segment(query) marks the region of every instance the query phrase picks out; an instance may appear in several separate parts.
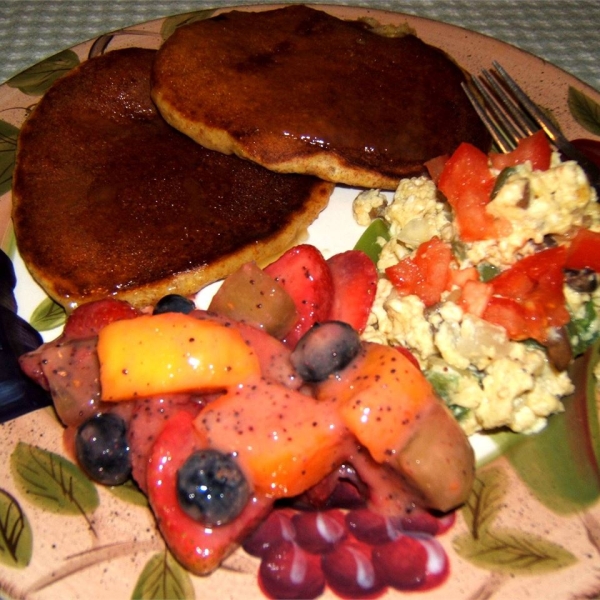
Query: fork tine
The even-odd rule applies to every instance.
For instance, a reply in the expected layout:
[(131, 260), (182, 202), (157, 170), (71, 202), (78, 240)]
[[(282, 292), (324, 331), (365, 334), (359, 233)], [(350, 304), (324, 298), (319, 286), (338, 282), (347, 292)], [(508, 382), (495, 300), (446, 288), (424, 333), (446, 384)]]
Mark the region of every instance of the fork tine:
[[(488, 105), (488, 109), (492, 111), (498, 121), (502, 126), (504, 134), (509, 140), (511, 148), (515, 148), (519, 139), (527, 136), (526, 127), (521, 126), (519, 119), (514, 118), (514, 110), (508, 110), (505, 104), (506, 100), (501, 94), (496, 92), (497, 84), (494, 86), (491, 82), (487, 81), (488, 89), (482, 81), (477, 79), (473, 82)], [(492, 79), (488, 72), (483, 70), (483, 76), (487, 79)]]
[[(519, 140), (541, 129), (563, 155), (579, 163), (600, 198), (600, 168), (567, 139), (548, 117), (535, 104), (497, 61), (492, 61), (493, 71), (483, 70), (480, 78), (471, 78), (471, 88), (464, 81), (461, 85), (471, 103), (500, 150), (507, 153), (517, 146)], [(480, 94), (475, 95), (473, 87)]]
[[(539, 129), (539, 125), (532, 121), (515, 100), (500, 83), (502, 80), (497, 78), (497, 74), (493, 74), (489, 71), (484, 69), (482, 72), (482, 78), (492, 91), (495, 96), (493, 100), (490, 98), (498, 108), (498, 110), (503, 110), (507, 116), (505, 125), (516, 140), (529, 136)], [(484, 84), (480, 84), (482, 88)]]
[[(461, 85), (475, 110), (501, 152), (507, 153), (515, 147), (511, 139), (505, 135), (504, 131), (499, 127), (495, 115), (493, 116), (486, 110), (481, 102), (464, 81)], [(475, 80), (473, 78), (473, 83), (477, 85)]]
[(545, 132), (552, 141), (556, 143), (560, 140), (564, 139), (561, 133), (554, 125), (529, 97), (525, 93), (520, 87), (497, 61), (493, 61), (492, 63), (501, 81), (508, 87), (524, 108), (534, 120)]

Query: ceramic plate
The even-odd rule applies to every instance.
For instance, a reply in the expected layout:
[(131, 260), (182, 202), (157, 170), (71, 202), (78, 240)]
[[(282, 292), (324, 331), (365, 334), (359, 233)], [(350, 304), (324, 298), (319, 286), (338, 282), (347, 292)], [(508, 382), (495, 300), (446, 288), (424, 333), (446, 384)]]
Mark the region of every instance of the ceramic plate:
[[(0, 425), (0, 596), (12, 598), (225, 598), (246, 599), (264, 597), (257, 583), (258, 560), (239, 550), (224, 566), (208, 578), (192, 577), (171, 560), (142, 496), (131, 488), (113, 490), (92, 485), (66, 457), (62, 442), (62, 429), (51, 409), (44, 409)], [(600, 439), (594, 383), (589, 374), (595, 353), (577, 364), (578, 393), (568, 401), (566, 413), (552, 418), (547, 429), (537, 436), (478, 437), (475, 442), (480, 460), (475, 487), (467, 506), (457, 512), (453, 526), (435, 538), (447, 556), (449, 572), (444, 581), (419, 595), (426, 598), (588, 598), (600, 596)], [(89, 57), (113, 49), (134, 46), (156, 48), (182, 22), (212, 15), (212, 10), (144, 23), (73, 47), (25, 71), (0, 88), (0, 243), (13, 259), (18, 274), (17, 299), (21, 316), (41, 324), (39, 306), (45, 306), (43, 292), (33, 283), (18, 256), (10, 224), (10, 179), (18, 130), (31, 108), (56, 78)], [(590, 137), (589, 116), (600, 101), (600, 93), (544, 61), (508, 45), (457, 27), (402, 14), (339, 6), (321, 8), (343, 18), (373, 17), (383, 23), (411, 25), (423, 40), (445, 50), (473, 74), (497, 59), (540, 105), (549, 110), (570, 138)], [(309, 230), (308, 239), (327, 255), (352, 247), (362, 231), (352, 220), (350, 204), (358, 191), (338, 188), (330, 205)], [(405, 593), (390, 588), (381, 592), (385, 597), (401, 597)], [(335, 598), (335, 594), (327, 587), (322, 597)], [(57, 331), (45, 331), (45, 339), (51, 339)]]

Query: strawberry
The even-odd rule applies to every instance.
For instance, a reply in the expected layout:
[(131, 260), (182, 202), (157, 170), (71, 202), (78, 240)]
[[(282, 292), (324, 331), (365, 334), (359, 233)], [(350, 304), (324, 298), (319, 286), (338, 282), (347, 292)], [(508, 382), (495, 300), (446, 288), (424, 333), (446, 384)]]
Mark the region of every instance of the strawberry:
[[(178, 472), (190, 457), (197, 451), (203, 448), (203, 440), (194, 426), (194, 418), (188, 410), (180, 410), (168, 418), (151, 448), (147, 463), (146, 482), (149, 502), (157, 520), (160, 529), (169, 549), (181, 564), (193, 573), (200, 575), (206, 575), (218, 567), (222, 560), (229, 554), (263, 521), (271, 511), (273, 500), (263, 495), (255, 495), (236, 518), (215, 527), (209, 527), (200, 520), (195, 519), (183, 510), (178, 497)], [(220, 494), (217, 493), (215, 502), (219, 502)]]
[(101, 329), (107, 325), (115, 321), (135, 318), (140, 314), (136, 309), (126, 302), (114, 299), (108, 298), (81, 305), (74, 310), (72, 314), (68, 317), (64, 330), (64, 336), (68, 339), (78, 339), (96, 336)]
[(329, 319), (346, 322), (359, 332), (363, 331), (366, 326), (369, 314), (375, 298), (378, 278), (377, 271), (374, 263), (363, 251), (351, 250), (332, 256), (327, 262), (333, 278), (333, 302)]
[(415, 356), (409, 349), (401, 345), (393, 346), (393, 347), (410, 361), (417, 369), (421, 370), (421, 368), (417, 358)]
[(301, 337), (317, 322), (328, 320), (333, 298), (333, 283), (331, 273), (327, 263), (319, 250), (312, 245), (304, 244), (291, 248), (278, 259), (263, 270), (280, 283), (293, 299), (298, 313), (298, 319), (283, 341), (288, 347), (293, 348)]

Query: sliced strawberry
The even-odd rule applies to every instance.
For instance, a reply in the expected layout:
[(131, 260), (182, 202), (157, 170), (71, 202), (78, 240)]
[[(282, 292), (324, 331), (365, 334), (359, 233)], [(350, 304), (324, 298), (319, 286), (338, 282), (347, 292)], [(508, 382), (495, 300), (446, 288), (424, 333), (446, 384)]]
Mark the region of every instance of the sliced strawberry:
[(136, 309), (126, 302), (109, 298), (82, 305), (76, 308), (67, 320), (64, 330), (64, 336), (69, 339), (79, 339), (89, 337), (96, 336), (101, 329), (107, 325), (115, 321), (135, 318), (140, 315)]
[(329, 319), (346, 322), (359, 332), (363, 331), (366, 326), (369, 314), (375, 298), (378, 278), (377, 271), (374, 263), (363, 251), (351, 250), (332, 256), (327, 262), (333, 278), (333, 301)]
[(301, 337), (317, 322), (328, 320), (333, 300), (333, 282), (331, 273), (328, 265), (320, 251), (312, 245), (304, 244), (292, 248), (285, 253), (277, 260), (265, 268), (265, 272), (278, 281), (290, 295), (294, 301), (299, 315), (297, 321), (283, 341), (288, 347), (293, 348)]
[(177, 487), (178, 471), (192, 453), (204, 447), (193, 425), (193, 417), (186, 411), (180, 411), (168, 419), (152, 448), (147, 467), (147, 487), (149, 502), (164, 538), (170, 550), (180, 563), (194, 574), (205, 575), (217, 568), (225, 557), (232, 553), (271, 511), (273, 500), (263, 496), (254, 496), (239, 515), (233, 520), (220, 526), (209, 526), (195, 520), (182, 509), (178, 500)]

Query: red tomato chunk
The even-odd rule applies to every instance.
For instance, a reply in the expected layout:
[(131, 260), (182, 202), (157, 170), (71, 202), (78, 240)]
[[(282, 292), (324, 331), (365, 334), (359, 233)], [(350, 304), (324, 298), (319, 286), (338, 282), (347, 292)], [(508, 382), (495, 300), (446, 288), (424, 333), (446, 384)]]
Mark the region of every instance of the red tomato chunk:
[(426, 306), (431, 306), (439, 302), (443, 291), (447, 288), (450, 277), (450, 265), (453, 259), (451, 246), (436, 236), (430, 240), (420, 245), (414, 257), (407, 257), (399, 263), (386, 269), (386, 275), (399, 292), (404, 295), (415, 294), (419, 296)]
[(515, 340), (534, 339), (543, 344), (547, 342), (550, 328), (564, 326), (571, 318), (566, 308), (563, 290), (563, 271), (567, 255), (567, 248), (559, 246), (535, 254), (522, 259), (493, 279), (489, 283), (492, 289), (492, 295), (483, 312), (483, 318), (491, 322), (505, 327), (510, 338)]

